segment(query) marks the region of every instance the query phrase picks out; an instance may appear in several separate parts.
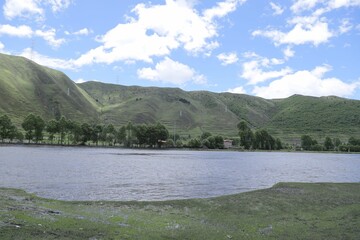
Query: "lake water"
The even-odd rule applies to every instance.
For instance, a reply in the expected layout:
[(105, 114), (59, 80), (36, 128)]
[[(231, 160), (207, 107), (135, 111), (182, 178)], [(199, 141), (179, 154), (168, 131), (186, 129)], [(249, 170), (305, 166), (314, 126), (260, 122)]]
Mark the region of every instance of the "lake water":
[(195, 198), (204, 198), (230, 194), (270, 187), (278, 182), (360, 182), (360, 155), (356, 154), (289, 153), (267, 152), (230, 152), (154, 150), (111, 149), (91, 148), (59, 147), (47, 147), (1, 146), (0, 151), (0, 187), (20, 188), (44, 197), (66, 200), (157, 200)]

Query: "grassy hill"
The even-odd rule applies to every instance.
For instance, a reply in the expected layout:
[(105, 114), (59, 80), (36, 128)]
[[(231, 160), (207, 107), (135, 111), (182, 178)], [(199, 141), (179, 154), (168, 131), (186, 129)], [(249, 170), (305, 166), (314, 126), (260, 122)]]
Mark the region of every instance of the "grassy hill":
[(0, 114), (6, 113), (12, 118), (15, 123), (19, 124), (26, 115), (30, 113), (34, 113), (39, 115), (46, 119), (51, 119), (63, 115), (69, 118), (78, 120), (85, 119), (89, 117), (93, 118), (97, 116), (97, 111), (95, 106), (91, 101), (89, 96), (63, 73), (52, 69), (41, 66), (27, 59), (21, 57), (17, 57), (0, 54)]
[(270, 133), (287, 141), (294, 141), (299, 139), (302, 134), (309, 134), (321, 141), (327, 136), (336, 137), (347, 140), (349, 136), (360, 136), (360, 101), (334, 97), (323, 97), (319, 98), (296, 95), (285, 99), (270, 100), (242, 94), (218, 93), (203, 91), (186, 92), (178, 88), (164, 88), (114, 85), (97, 82), (88, 82), (77, 85), (61, 72), (41, 66), (25, 58), (0, 54), (0, 115), (5, 113), (9, 115), (18, 126), (28, 113), (34, 113), (40, 115), (47, 120), (64, 115), (68, 118), (81, 122), (98, 122), (106, 124), (111, 123), (119, 127), (130, 121), (136, 124), (162, 122), (171, 132), (175, 131), (182, 136), (196, 136), (206, 131), (227, 136), (237, 136), (236, 126), (240, 120), (245, 120), (254, 128), (267, 128)]

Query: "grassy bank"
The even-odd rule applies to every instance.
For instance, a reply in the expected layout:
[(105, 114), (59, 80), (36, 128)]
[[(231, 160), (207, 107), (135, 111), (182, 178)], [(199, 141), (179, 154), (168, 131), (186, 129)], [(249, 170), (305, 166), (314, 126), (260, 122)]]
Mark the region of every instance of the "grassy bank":
[(298, 183), (280, 183), (269, 189), (262, 190), (215, 198), (156, 202), (69, 202), (52, 200), (40, 198), (20, 190), (10, 189), (0, 189), (0, 239), (360, 239), (360, 183), (347, 184), (319, 183), (314, 184)]

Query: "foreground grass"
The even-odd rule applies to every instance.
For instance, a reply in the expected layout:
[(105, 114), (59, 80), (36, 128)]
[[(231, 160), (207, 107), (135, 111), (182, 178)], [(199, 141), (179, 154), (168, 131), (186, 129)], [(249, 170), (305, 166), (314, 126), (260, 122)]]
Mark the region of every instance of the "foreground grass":
[(360, 239), (360, 183), (343, 184), (323, 183), (280, 183), (268, 189), (215, 198), (156, 202), (69, 202), (52, 200), (40, 198), (20, 190), (10, 189), (0, 189), (0, 239)]

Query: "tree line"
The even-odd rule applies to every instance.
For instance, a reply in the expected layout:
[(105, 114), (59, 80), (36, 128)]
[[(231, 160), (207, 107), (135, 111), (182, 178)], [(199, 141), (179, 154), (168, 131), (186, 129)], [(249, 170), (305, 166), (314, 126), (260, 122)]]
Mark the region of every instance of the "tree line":
[(338, 138), (334, 138), (326, 137), (323, 143), (324, 144), (317, 143), (319, 142), (315, 139), (314, 139), (309, 135), (302, 135), (301, 140), (301, 148), (306, 151), (332, 151), (353, 152), (360, 152), (360, 139), (358, 139), (354, 137), (350, 137), (347, 143), (342, 143), (340, 139)]
[(247, 150), (255, 149), (264, 150), (279, 150), (283, 149), (283, 145), (280, 139), (279, 138), (275, 138), (271, 135), (264, 129), (259, 129), (254, 132), (253, 131), (248, 125), (245, 121), (241, 121), (237, 126), (239, 131), (240, 142), (240, 146)]
[(65, 145), (85, 145), (91, 143), (97, 146), (101, 143), (102, 145), (115, 146), (116, 144), (128, 147), (138, 146), (141, 147), (161, 147), (169, 137), (169, 133), (165, 126), (159, 123), (150, 125), (134, 125), (130, 122), (125, 126), (116, 129), (112, 124), (105, 125), (99, 124), (80, 123), (67, 119), (63, 116), (58, 120), (53, 119), (46, 122), (39, 116), (30, 113), (23, 121), (21, 125), (25, 135), (13, 124), (7, 115), (0, 116), (0, 138), (3, 143), (7, 139), (10, 143), (15, 139), (21, 142), (25, 140), (29, 143), (43, 143)]
[[(116, 128), (113, 124), (97, 124), (81, 123), (68, 119), (62, 115), (59, 120), (53, 119), (46, 122), (41, 116), (30, 114), (24, 118), (21, 124), (22, 130), (18, 129), (12, 122), (10, 118), (5, 114), (0, 117), (0, 139), (2, 143), (6, 140), (12, 143), (15, 139), (20, 142), (56, 144), (61, 145), (87, 145), (92, 144), (97, 146), (100, 144), (104, 146), (147, 147), (177, 147), (219, 149), (224, 149), (224, 137), (220, 135), (213, 136), (210, 132), (204, 132), (201, 136), (193, 138), (189, 135), (188, 138), (182, 138), (177, 134), (171, 135), (164, 125), (160, 123), (152, 124), (143, 124), (135, 125), (130, 121), (124, 126)], [(234, 145), (239, 146), (246, 150), (280, 150), (284, 148), (282, 141), (278, 138), (273, 137), (266, 129), (258, 129), (253, 131), (245, 121), (241, 121), (237, 126), (238, 130), (238, 138), (232, 138)], [(360, 152), (360, 139), (351, 137), (346, 144), (341, 142), (339, 138), (334, 138), (326, 137), (324, 143), (320, 144), (308, 134), (301, 137), (301, 149), (307, 151), (331, 151)]]

